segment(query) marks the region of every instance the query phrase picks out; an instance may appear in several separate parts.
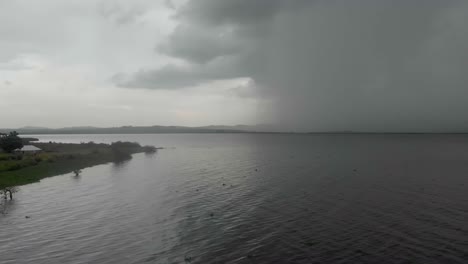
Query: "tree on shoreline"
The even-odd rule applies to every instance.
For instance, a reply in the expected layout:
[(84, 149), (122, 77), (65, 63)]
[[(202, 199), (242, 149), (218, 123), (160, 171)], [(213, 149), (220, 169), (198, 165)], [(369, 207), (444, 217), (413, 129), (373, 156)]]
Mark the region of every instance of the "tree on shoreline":
[(17, 188), (15, 187), (8, 187), (10, 188), (6, 188), (0, 189), (0, 195), (4, 194), (3, 195), (5, 200), (7, 200), (9, 198), (11, 200), (13, 200), (13, 193), (17, 191)]
[(22, 148), (23, 144), (22, 139), (18, 136), (19, 134), (15, 131), (14, 131), (7, 134), (0, 135), (0, 148), (2, 148), (5, 152), (10, 153), (14, 151), (16, 149)]

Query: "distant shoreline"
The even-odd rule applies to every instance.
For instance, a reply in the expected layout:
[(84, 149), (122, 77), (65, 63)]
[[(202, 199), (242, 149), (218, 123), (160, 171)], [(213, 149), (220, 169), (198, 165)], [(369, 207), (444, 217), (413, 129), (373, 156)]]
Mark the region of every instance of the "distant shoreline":
[(220, 125), (195, 127), (177, 126), (162, 126), (157, 125), (153, 126), (132, 126), (110, 127), (88, 127), (90, 126), (80, 127), (52, 128), (38, 127), (26, 127), (14, 129), (0, 129), (0, 132), (16, 131), (23, 135), (45, 135), (98, 134), (353, 134), (438, 134), (468, 134), (468, 131), (454, 132), (429, 132), (425, 131), (407, 132), (380, 132), (358, 131), (346, 130), (324, 131), (300, 131), (282, 130), (276, 127), (268, 125), (252, 125), (254, 126), (244, 125), (226, 126)]
[(99, 132), (67, 133), (64, 132), (60, 133), (54, 132), (48, 133), (29, 133), (22, 131), (21, 132), (22, 135), (32, 136), (37, 135), (150, 135), (191, 134), (275, 134), (282, 135), (280, 134), (306, 135), (468, 135), (468, 132), (252, 132), (248, 131), (236, 132), (160, 132), (134, 133), (130, 132), (126, 133)]

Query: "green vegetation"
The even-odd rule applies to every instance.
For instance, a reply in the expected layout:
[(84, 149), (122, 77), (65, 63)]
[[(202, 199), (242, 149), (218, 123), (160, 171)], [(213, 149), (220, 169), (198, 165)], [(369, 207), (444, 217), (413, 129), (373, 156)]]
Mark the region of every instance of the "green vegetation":
[(23, 146), (23, 140), (19, 137), (17, 132), (13, 131), (8, 134), (4, 134), (0, 135), (0, 148), (4, 150), (5, 152), (10, 153), (14, 151), (15, 149), (22, 148)]
[(106, 163), (111, 162), (117, 162), (130, 159), (132, 154), (144, 152), (148, 153), (155, 152), (157, 149), (151, 146), (141, 146), (137, 143), (125, 142), (117, 142), (110, 144), (97, 144), (92, 142), (79, 144), (51, 143), (34, 143), (33, 145), (41, 149), (43, 152), (32, 154), (22, 154), (0, 153), (0, 190), (8, 190), (12, 187), (36, 182), (43, 178), (73, 172), (77, 174), (84, 168)]

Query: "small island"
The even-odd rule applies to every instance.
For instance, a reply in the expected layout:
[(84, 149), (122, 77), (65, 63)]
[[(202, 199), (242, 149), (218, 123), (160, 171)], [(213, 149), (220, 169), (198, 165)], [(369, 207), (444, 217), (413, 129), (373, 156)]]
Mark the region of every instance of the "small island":
[(11, 194), (14, 187), (31, 183), (36, 182), (44, 178), (74, 172), (77, 176), (81, 171), (81, 169), (111, 162), (121, 162), (132, 158), (132, 154), (141, 153), (153, 153), (157, 151), (157, 148), (153, 146), (142, 146), (137, 143), (120, 141), (109, 144), (96, 143), (92, 142), (78, 144), (47, 142), (49, 143), (34, 142), (33, 139), (22, 139), (21, 147), (11, 151), (6, 151), (0, 152), (0, 191), (6, 196)]

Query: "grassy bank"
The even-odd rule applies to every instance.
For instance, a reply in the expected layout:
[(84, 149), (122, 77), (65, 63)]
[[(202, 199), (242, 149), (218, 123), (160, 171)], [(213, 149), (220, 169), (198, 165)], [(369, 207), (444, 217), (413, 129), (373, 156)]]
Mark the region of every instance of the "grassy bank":
[(156, 148), (148, 146), (143, 147), (136, 143), (124, 142), (117, 142), (110, 144), (98, 144), (90, 142), (90, 143), (75, 144), (53, 143), (32, 143), (43, 151), (35, 154), (24, 154), (20, 153), (12, 154), (0, 153), (0, 189), (32, 183), (44, 178), (67, 173), (93, 166), (110, 162), (115, 162), (124, 161), (130, 159), (132, 154), (146, 152), (155, 152)]

